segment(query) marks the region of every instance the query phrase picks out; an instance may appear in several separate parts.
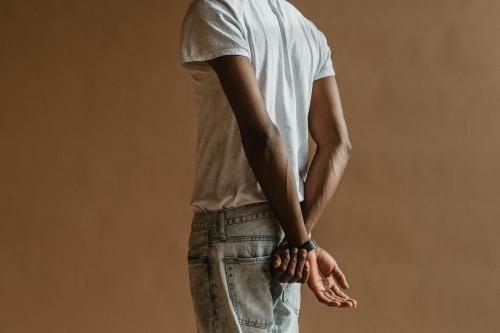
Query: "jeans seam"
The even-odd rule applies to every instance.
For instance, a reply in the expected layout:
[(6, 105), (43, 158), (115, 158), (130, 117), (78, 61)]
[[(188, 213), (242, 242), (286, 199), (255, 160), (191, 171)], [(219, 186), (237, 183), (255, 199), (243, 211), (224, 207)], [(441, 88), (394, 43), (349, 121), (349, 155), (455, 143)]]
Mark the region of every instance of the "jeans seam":
[(213, 269), (212, 265), (208, 262), (207, 263), (208, 278), (209, 300), (209, 304), (210, 302), (212, 320), (210, 320), (211, 324), (213, 325), (215, 329), (217, 329), (218, 321), (217, 310), (218, 312), (216, 301), (215, 303), (216, 297), (216, 296), (214, 292), (215, 287), (213, 283)]
[[(229, 217), (225, 218), (225, 225), (231, 225), (240, 223), (251, 222), (258, 219), (267, 218), (276, 218), (275, 212), (264, 211), (266, 212), (256, 212), (244, 215), (241, 215), (233, 217)], [(202, 222), (195, 222), (191, 224), (191, 230), (204, 230), (214, 228), (217, 222), (215, 219), (214, 221)], [(226, 213), (228, 209), (221, 209), (219, 213)]]
[(243, 236), (227, 237), (223, 239), (217, 238), (211, 238), (210, 241), (210, 245), (212, 245), (218, 243), (234, 243), (238, 242), (257, 241), (264, 241), (279, 242), (279, 238), (278, 237), (263, 235), (255, 235), (251, 236)]

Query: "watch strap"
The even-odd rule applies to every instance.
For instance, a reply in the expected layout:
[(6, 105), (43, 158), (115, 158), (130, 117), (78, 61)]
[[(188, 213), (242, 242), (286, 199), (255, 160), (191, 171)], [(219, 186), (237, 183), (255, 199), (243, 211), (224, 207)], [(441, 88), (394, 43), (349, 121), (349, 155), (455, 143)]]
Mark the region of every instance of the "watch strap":
[(302, 244), (297, 246), (295, 246), (292, 244), (285, 243), (288, 248), (296, 247), (300, 250), (301, 249), (306, 249), (308, 252), (317, 247), (317, 243), (311, 238)]

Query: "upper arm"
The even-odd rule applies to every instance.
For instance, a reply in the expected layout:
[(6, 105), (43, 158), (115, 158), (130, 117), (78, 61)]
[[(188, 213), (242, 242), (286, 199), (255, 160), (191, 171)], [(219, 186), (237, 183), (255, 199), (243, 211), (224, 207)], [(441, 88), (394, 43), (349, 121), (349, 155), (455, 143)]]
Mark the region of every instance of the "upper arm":
[(332, 149), (337, 149), (339, 144), (343, 144), (350, 152), (350, 144), (345, 121), (343, 114), (338, 87), (333, 66), (331, 49), (324, 33), (317, 28), (313, 23), (315, 33), (317, 37), (319, 58), (316, 72), (313, 77), (313, 84), (312, 93), (308, 118), (308, 125), (311, 136), (319, 148)]
[(219, 1), (195, 0), (191, 3), (183, 20), (181, 32), (180, 51), (180, 63), (182, 68), (189, 70), (197, 70), (201, 67), (211, 66), (216, 73), (227, 98), (235, 115), (243, 139), (253, 144), (260, 144), (261, 139), (268, 139), (275, 129), (266, 109), (264, 99), (261, 93), (253, 66), (250, 61), (251, 52), (237, 8), (233, 8), (228, 2)]
[(346, 144), (350, 146), (346, 123), (343, 114), (338, 87), (335, 76), (328, 76), (313, 82), (312, 94), (308, 119), (308, 126), (312, 138), (318, 146), (327, 148), (334, 147), (339, 144)]
[(250, 61), (247, 57), (235, 55), (237, 56), (223, 56), (212, 59), (208, 61), (209, 65), (213, 68), (217, 75), (230, 104), (239, 126), (242, 138), (255, 139), (257, 144), (263, 139), (267, 139), (273, 134), (275, 134), (276, 127), (268, 115), (264, 99), (257, 80), (254, 68)]

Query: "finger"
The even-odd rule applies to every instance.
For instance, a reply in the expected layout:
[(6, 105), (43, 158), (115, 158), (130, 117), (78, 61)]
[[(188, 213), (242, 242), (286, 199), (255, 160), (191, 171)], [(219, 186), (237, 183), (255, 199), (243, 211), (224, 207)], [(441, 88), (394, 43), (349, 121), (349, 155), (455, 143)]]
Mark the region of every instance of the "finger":
[(324, 292), (321, 291), (317, 289), (313, 289), (313, 292), (316, 297), (318, 301), (329, 306), (333, 306), (332, 301), (332, 300), (325, 295)]
[(339, 300), (339, 298), (335, 298), (336, 301), (340, 302), (340, 307), (343, 308), (350, 308), (354, 307), (352, 303), (350, 302), (348, 301), (350, 300), (340, 298)]
[(355, 307), (357, 304), (356, 300), (355, 300), (346, 294), (335, 284), (333, 284), (332, 289), (335, 294), (342, 298), (352, 306), (350, 307)]
[(353, 300), (354, 299), (348, 298), (350, 299), (344, 299), (342, 305), (342, 307), (355, 308), (356, 306)]
[(285, 272), (284, 273), (280, 278), (280, 282), (293, 282), (293, 278), (297, 261), (297, 257), (298, 249), (297, 247), (292, 247), (289, 252), (290, 252), (290, 259)]
[(279, 268), (279, 267), (281, 264), (281, 256), (280, 258), (279, 254), (274, 254), (273, 257), (273, 268)]
[(347, 280), (344, 274), (340, 269), (338, 265), (335, 265), (332, 271), (332, 274), (335, 279), (340, 285), (342, 288), (347, 289), (349, 288), (349, 286), (347, 282)]
[(340, 301), (335, 299), (328, 290), (325, 290), (321, 287), (313, 287), (311, 289), (315, 295), (318, 300), (322, 303), (332, 307), (338, 307), (342, 306)]
[(348, 307), (352, 308), (356, 306), (355, 300), (354, 300), (344, 293), (337, 287), (339, 286), (334, 285), (329, 291), (330, 295), (336, 300), (340, 301), (341, 303), (341, 307)]
[(343, 307), (344, 300), (336, 295), (332, 290), (328, 289), (327, 288), (324, 292), (326, 297), (330, 300), (330, 304), (333, 306)]
[(334, 293), (333, 290), (325, 290), (325, 293), (333, 300), (331, 301), (337, 305), (335, 306), (339, 306), (343, 308), (353, 308), (356, 306), (353, 299), (346, 295), (346, 297), (341, 297)]
[(325, 291), (325, 296), (330, 300), (330, 304), (329, 305), (337, 307), (341, 307), (342, 305), (342, 300), (337, 297), (338, 296), (333, 295), (326, 290)]
[(298, 282), (302, 283), (306, 283), (308, 281), (309, 277), (310, 270), (308, 261), (307, 263), (306, 261), (304, 267), (302, 274), (302, 276)]
[(280, 255), (277, 253), (276, 252), (273, 256), (272, 269), (272, 275), (273, 279), (277, 279), (278, 277), (282, 272), (280, 271), (281, 259)]
[(281, 259), (281, 265), (279, 269), (280, 271), (278, 274), (278, 279), (280, 280), (282, 275), (286, 272), (287, 267), (290, 260), (289, 249), (286, 249), (280, 253)]
[(301, 249), (298, 254), (297, 262), (293, 279), (293, 282), (298, 282), (301, 280), (306, 261), (307, 254), (307, 250), (303, 249)]

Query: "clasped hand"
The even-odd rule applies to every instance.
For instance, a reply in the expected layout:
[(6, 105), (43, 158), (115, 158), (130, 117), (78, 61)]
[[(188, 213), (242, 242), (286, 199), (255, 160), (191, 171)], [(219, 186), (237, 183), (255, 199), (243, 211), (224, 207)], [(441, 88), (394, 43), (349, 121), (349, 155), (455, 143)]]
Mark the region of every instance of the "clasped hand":
[(345, 307), (349, 307), (353, 308), (357, 307), (357, 301), (346, 294), (340, 289), (337, 283), (344, 289), (349, 289), (346, 277), (339, 267), (334, 258), (327, 252), (318, 246), (314, 249), (308, 252), (304, 248), (299, 251), (297, 247), (288, 248), (282, 244), (273, 251), (273, 258), (271, 267), (272, 277), (282, 283), (307, 283), (308, 286), (320, 302), (330, 306)]

